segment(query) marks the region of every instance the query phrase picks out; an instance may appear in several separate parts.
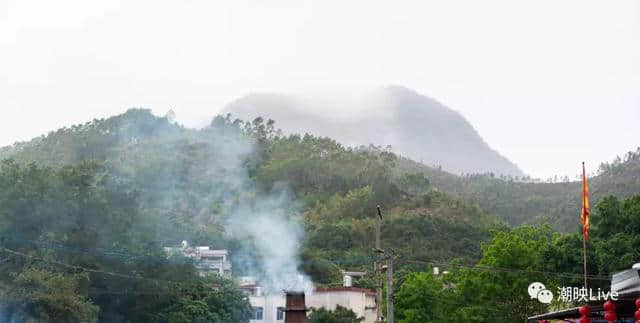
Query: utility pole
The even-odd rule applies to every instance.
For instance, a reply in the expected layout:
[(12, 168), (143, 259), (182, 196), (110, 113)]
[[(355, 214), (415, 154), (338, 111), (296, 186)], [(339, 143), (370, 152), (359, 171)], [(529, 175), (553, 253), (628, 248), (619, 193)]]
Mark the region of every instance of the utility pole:
[(382, 270), (382, 259), (381, 255), (383, 252), (381, 248), (381, 225), (382, 215), (381, 210), (379, 204), (377, 207), (377, 212), (375, 234), (375, 262), (374, 266), (376, 278), (376, 309), (377, 311), (376, 322), (381, 323), (383, 322), (382, 311), (382, 276), (381, 278)]
[(394, 314), (393, 291), (393, 255), (389, 255), (387, 258), (387, 323), (394, 323)]

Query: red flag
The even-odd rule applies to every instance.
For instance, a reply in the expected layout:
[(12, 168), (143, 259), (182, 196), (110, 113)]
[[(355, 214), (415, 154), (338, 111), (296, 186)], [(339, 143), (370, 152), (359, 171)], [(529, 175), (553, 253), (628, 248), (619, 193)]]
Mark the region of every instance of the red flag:
[(589, 216), (590, 212), (589, 201), (589, 197), (588, 184), (585, 170), (584, 161), (583, 164), (583, 185), (582, 204), (581, 219), (581, 223), (583, 227), (583, 233), (585, 241), (588, 239), (589, 227)]

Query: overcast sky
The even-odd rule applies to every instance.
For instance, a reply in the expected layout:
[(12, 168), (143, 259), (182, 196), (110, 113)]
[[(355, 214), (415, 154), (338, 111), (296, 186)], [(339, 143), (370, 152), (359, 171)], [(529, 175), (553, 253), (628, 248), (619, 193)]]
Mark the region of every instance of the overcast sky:
[(267, 91), (298, 93), (327, 89), (356, 90), (394, 84), (408, 87), (440, 101), (465, 115), (488, 143), (533, 176), (542, 177), (557, 174), (577, 174), (580, 160), (586, 160), (592, 168), (640, 145), (640, 1), (537, 0), (533, 1), (394, 1), (350, 0), (289, 1), (199, 0), (173, 1), (63, 1), (0, 0), (0, 145), (28, 139), (56, 128), (122, 112), (131, 107), (146, 107), (161, 115), (173, 107), (180, 122), (188, 126), (202, 126), (228, 102), (247, 93)]

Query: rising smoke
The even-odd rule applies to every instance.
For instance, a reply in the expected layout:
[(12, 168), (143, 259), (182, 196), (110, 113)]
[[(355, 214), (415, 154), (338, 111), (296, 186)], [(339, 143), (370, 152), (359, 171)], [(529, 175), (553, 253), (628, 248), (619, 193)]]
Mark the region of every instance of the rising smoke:
[[(222, 122), (200, 130), (185, 129), (180, 132), (172, 131), (164, 138), (151, 141), (133, 143), (133, 153), (121, 150), (123, 164), (112, 164), (112, 171), (145, 184), (143, 200), (155, 209), (165, 210), (166, 214), (156, 214), (154, 223), (158, 228), (158, 240), (173, 240), (164, 245), (175, 245), (184, 239), (198, 244), (199, 238), (175, 226), (175, 222), (182, 222), (205, 232), (219, 231), (223, 235), (220, 241), (208, 240), (212, 248), (230, 248), (234, 272), (255, 276), (267, 292), (278, 292), (284, 289), (300, 291), (312, 288), (311, 280), (298, 271), (299, 260), (298, 251), (304, 232), (298, 217), (301, 206), (293, 200), (284, 182), (268, 190), (259, 188), (249, 174), (248, 167), (249, 161), (258, 159), (256, 140), (233, 124)], [(138, 135), (122, 132), (118, 135), (123, 138), (134, 138)], [(160, 128), (155, 123), (151, 129)], [(125, 173), (128, 168), (133, 173)], [(159, 173), (153, 169), (163, 169)], [(207, 238), (199, 241), (206, 243)]]
[(277, 293), (283, 290), (300, 291), (310, 290), (312, 286), (310, 279), (298, 270), (299, 262), (298, 252), (304, 232), (298, 217), (300, 206), (291, 197), (284, 183), (267, 192), (257, 189), (255, 182), (250, 178), (245, 163), (248, 156), (255, 152), (256, 145), (247, 135), (235, 132), (222, 135), (218, 132), (218, 143), (223, 143), (215, 154), (225, 162), (225, 170), (222, 177), (212, 179), (223, 184), (230, 190), (240, 194), (226, 197), (223, 201), (227, 215), (224, 225), (225, 235), (229, 238), (240, 242), (240, 249), (230, 256), (235, 265), (242, 267), (243, 271), (257, 277), (267, 293)]
[[(311, 281), (298, 271), (298, 248), (303, 235), (303, 231), (299, 222), (287, 216), (287, 204), (291, 202), (286, 192), (279, 195), (273, 196), (259, 197), (257, 201), (251, 205), (243, 205), (234, 211), (227, 224), (226, 231), (229, 236), (243, 242), (243, 249), (247, 251), (255, 251), (260, 259), (256, 262), (241, 262), (245, 267), (253, 263), (257, 263), (256, 268), (247, 268), (248, 272), (259, 277), (261, 283), (268, 292), (276, 292), (284, 290), (301, 291), (312, 289)], [(241, 259), (246, 256), (241, 253), (235, 259)]]

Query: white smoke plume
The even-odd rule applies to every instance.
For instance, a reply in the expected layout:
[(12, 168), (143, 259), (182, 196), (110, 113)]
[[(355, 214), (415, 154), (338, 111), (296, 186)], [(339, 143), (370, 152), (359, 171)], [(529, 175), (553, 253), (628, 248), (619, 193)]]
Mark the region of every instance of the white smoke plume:
[(257, 262), (261, 268), (254, 268), (254, 274), (260, 278), (260, 283), (265, 287), (267, 292), (276, 292), (284, 290), (301, 291), (309, 290), (313, 287), (309, 279), (298, 271), (298, 251), (303, 235), (303, 231), (300, 223), (286, 214), (287, 204), (292, 202), (287, 195), (283, 193), (278, 196), (261, 198), (251, 206), (244, 205), (237, 208), (227, 223), (226, 230), (227, 234), (246, 243), (245, 247), (254, 248), (259, 258)]
[(213, 180), (222, 184), (222, 190), (233, 191), (233, 195), (224, 194), (222, 199), (225, 206), (226, 220), (224, 224), (224, 230), (227, 237), (240, 242), (240, 250), (231, 255), (235, 268), (241, 267), (242, 271), (256, 277), (267, 293), (277, 293), (283, 290), (298, 291), (312, 290), (313, 286), (310, 279), (298, 270), (299, 262), (298, 252), (304, 231), (297, 212), (300, 208), (292, 199), (286, 188), (286, 184), (279, 185), (270, 192), (259, 191), (249, 175), (245, 165), (246, 157), (253, 153), (255, 147), (252, 141), (244, 135), (228, 134), (217, 138), (216, 160), (224, 160), (225, 171), (218, 172)]
[[(166, 214), (156, 214), (154, 223), (158, 228), (158, 240), (167, 240), (167, 244), (175, 245), (176, 240), (203, 241), (202, 236), (185, 236), (194, 233), (177, 229), (171, 217), (179, 217), (178, 221), (190, 229), (196, 228), (205, 232), (210, 231), (223, 232), (224, 239), (213, 242), (213, 248), (230, 248), (234, 274), (240, 273), (255, 276), (267, 292), (279, 292), (283, 290), (303, 291), (312, 288), (311, 280), (298, 271), (299, 260), (298, 253), (304, 232), (298, 216), (300, 208), (288, 192), (286, 182), (270, 190), (259, 189), (249, 174), (247, 160), (259, 160), (255, 153), (257, 148), (254, 138), (244, 133), (238, 125), (224, 122), (200, 130), (178, 129), (169, 126), (169, 119), (161, 122), (142, 111), (132, 110), (130, 114), (141, 114), (136, 119), (147, 120), (164, 135), (151, 141), (131, 142), (139, 136), (136, 126), (125, 123), (118, 132), (121, 137), (126, 139), (121, 157), (109, 163), (112, 171), (128, 178), (141, 178), (144, 193), (143, 200), (157, 210), (166, 210)], [(147, 169), (163, 170), (159, 172), (151, 172)]]

